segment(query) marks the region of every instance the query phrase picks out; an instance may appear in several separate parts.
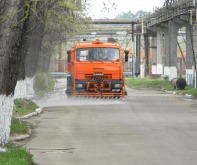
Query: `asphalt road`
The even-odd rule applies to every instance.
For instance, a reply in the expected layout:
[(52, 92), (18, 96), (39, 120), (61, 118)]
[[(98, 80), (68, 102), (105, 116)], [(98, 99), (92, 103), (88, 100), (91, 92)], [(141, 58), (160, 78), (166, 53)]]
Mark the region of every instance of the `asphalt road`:
[(81, 99), (67, 99), (63, 92), (64, 80), (60, 80), (55, 93), (48, 96), (43, 100), (36, 100), (41, 107), (46, 107), (43, 113), (35, 118), (41, 121), (33, 132), (33, 138), (26, 144), (26, 148), (33, 154), (35, 162), (39, 165), (197, 165), (197, 104), (196, 100), (190, 98), (167, 93), (162, 91), (157, 91), (149, 89), (128, 89), (129, 96), (123, 100)]

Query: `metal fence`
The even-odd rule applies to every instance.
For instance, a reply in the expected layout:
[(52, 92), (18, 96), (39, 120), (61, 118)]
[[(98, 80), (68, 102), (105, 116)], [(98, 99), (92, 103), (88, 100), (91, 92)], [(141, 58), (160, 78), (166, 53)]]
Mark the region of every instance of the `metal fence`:
[(186, 81), (188, 86), (191, 86), (195, 88), (196, 90), (197, 86), (197, 73), (192, 73), (194, 74), (190, 73), (187, 73), (186, 76)]

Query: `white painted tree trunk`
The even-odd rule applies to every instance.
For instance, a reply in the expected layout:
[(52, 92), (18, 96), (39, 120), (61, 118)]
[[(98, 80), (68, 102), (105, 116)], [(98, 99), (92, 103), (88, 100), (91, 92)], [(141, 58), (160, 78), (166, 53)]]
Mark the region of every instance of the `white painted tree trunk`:
[(13, 108), (13, 98), (14, 100), (13, 96), (10, 96), (0, 95), (0, 146), (4, 146), (4, 145), (9, 142), (8, 141), (10, 134), (10, 129), (12, 116)]
[(17, 98), (22, 98), (20, 99), (26, 98), (27, 98), (27, 99), (32, 97), (36, 95), (35, 94), (33, 87), (33, 78), (27, 78), (24, 80), (17, 81), (17, 84), (15, 88), (14, 96), (15, 100)]

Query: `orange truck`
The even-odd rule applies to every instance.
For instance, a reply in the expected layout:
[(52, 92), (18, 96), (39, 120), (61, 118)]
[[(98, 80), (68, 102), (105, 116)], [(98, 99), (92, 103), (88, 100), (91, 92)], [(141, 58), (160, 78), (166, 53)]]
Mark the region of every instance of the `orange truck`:
[(81, 96), (100, 97), (104, 97), (121, 98), (126, 96), (127, 94), (125, 86), (125, 79), (123, 73), (123, 64), (121, 56), (121, 48), (119, 44), (115, 42), (102, 42), (97, 38), (95, 42), (86, 42), (88, 41), (78, 43), (67, 51), (68, 57), (68, 69), (69, 75), (67, 78), (67, 85), (66, 94), (69, 96)]

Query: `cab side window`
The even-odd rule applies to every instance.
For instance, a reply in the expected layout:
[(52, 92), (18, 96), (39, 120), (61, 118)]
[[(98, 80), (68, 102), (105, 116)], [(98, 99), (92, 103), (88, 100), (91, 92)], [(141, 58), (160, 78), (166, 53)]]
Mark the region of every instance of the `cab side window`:
[(77, 52), (77, 61), (87, 61), (88, 59), (88, 50), (86, 49), (78, 49)]

